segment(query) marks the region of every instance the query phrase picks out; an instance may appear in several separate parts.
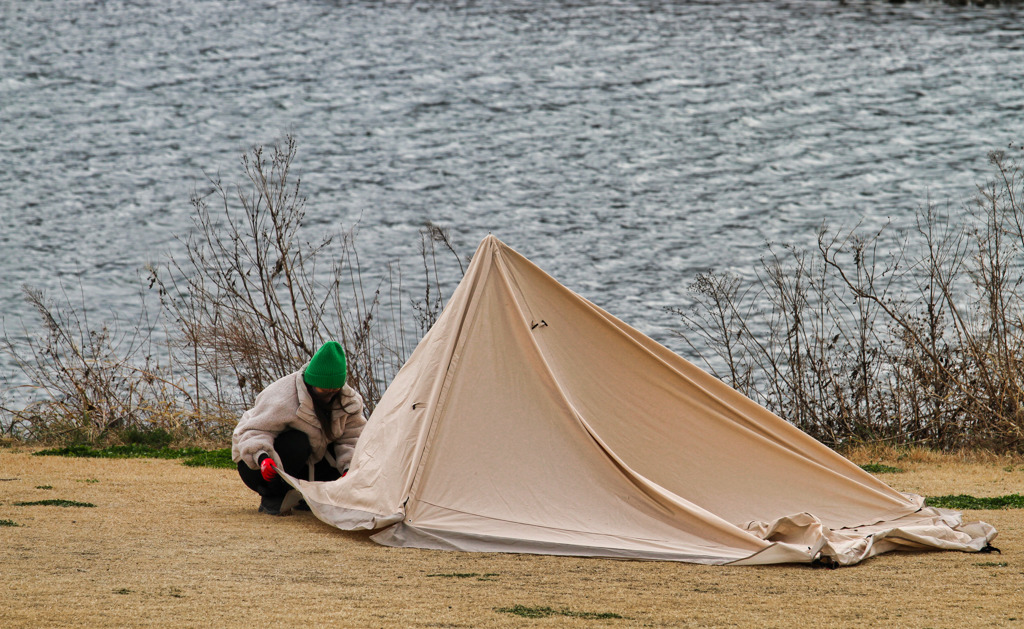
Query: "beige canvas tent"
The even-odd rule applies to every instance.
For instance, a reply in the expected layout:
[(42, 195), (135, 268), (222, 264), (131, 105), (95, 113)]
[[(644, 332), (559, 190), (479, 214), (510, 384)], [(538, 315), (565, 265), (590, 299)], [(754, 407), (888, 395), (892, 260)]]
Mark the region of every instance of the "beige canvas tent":
[(358, 443), (349, 475), (330, 484), (289, 479), (321, 520), (343, 529), (383, 529), (371, 538), (384, 545), (471, 551), (496, 551), (731, 564), (831, 561), (847, 566), (879, 553), (899, 549), (982, 550), (997, 533), (986, 523), (963, 524), (957, 512), (924, 507), (921, 497), (899, 493), (770, 412), (566, 288), (491, 235), (481, 243), (464, 278), (440, 316), (381, 399)]

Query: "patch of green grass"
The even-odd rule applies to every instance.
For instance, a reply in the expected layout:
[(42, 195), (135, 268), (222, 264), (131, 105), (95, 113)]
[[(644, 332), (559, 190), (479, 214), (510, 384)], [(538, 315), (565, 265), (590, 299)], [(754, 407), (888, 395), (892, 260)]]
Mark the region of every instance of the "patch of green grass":
[(180, 588), (175, 587), (171, 587), (169, 590), (167, 595), (176, 598), (185, 598), (185, 596)]
[(993, 497), (977, 497), (961, 494), (959, 495), (950, 495), (926, 498), (926, 506), (955, 509), (987, 510), (998, 509), (1024, 509), (1024, 496), (1017, 494)]
[(901, 473), (905, 471), (903, 469), (878, 463), (869, 463), (859, 466), (864, 470), (870, 473)]
[(125, 442), (129, 444), (139, 444), (163, 448), (168, 447), (174, 440), (174, 436), (167, 431), (161, 428), (149, 428), (145, 429), (133, 428), (129, 428), (120, 432), (120, 438)]
[(501, 576), (497, 573), (485, 573), (481, 575), (480, 573), (434, 573), (426, 575), (428, 577), (459, 578), (459, 579), (474, 578), (478, 581), (496, 581), (495, 577)]
[(14, 502), (13, 505), (18, 506), (49, 506), (72, 507), (93, 507), (97, 506), (91, 503), (71, 501), (60, 499), (51, 499), (46, 500), (23, 502)]
[(93, 484), (101, 482), (97, 479), (93, 479), (91, 478), (89, 479), (82, 479), (75, 482), (81, 482), (89, 484)]
[(521, 605), (516, 605), (512, 607), (502, 608), (494, 608), (498, 612), (521, 616), (527, 618), (542, 618), (554, 616), (559, 616), (572, 617), (586, 619), (623, 619), (623, 616), (609, 612), (598, 613), (594, 612), (580, 612), (566, 609), (558, 610), (548, 607), (529, 607)]
[(18, 527), (23, 526), (11, 520), (7, 519), (2, 519), (0, 522), (0, 527)]
[(426, 577), (460, 578), (458, 579), (474, 578), (478, 581), (495, 581), (495, 577), (501, 576), (497, 573), (485, 573), (481, 575), (480, 573), (435, 573), (431, 574), (427, 574)]
[(980, 563), (976, 563), (973, 565), (980, 567), (1007, 567), (1009, 562), (982, 562)]
[(46, 490), (52, 490), (54, 486), (48, 485), (42, 485), (34, 487), (37, 489)]
[(520, 605), (516, 605), (512, 607), (502, 608), (495, 608), (495, 611), (529, 618), (542, 618), (552, 616), (558, 612), (549, 607), (528, 607)]
[(181, 459), (184, 465), (227, 469), (232, 469), (237, 466), (231, 459), (231, 452), (229, 448), (208, 451), (201, 448), (174, 448), (163, 445), (154, 445), (146, 443), (132, 443), (128, 445), (111, 446), (103, 448), (97, 448), (87, 445), (76, 445), (39, 451), (33, 454), (37, 456), (60, 456), (76, 458), (136, 458)]
[(156, 447), (152, 445), (135, 443), (127, 445), (111, 446), (104, 448), (97, 448), (87, 445), (76, 445), (39, 451), (33, 454), (37, 456), (60, 456), (78, 458), (145, 458), (172, 459), (192, 457), (204, 453), (202, 448), (173, 448), (165, 446)]
[(113, 593), (123, 595), (130, 594), (131, 592), (132, 591), (126, 588), (121, 588), (113, 591), (115, 592)]
[(222, 449), (202, 452), (185, 459), (182, 463), (187, 466), (195, 466), (228, 469), (235, 469), (238, 465), (232, 460), (230, 447)]

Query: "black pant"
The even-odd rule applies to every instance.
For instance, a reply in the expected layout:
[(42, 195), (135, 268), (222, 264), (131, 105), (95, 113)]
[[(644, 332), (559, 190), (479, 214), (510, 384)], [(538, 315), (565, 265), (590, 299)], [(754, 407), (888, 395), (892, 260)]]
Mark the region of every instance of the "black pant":
[[(308, 436), (301, 431), (289, 429), (279, 434), (274, 440), (274, 448), (280, 459), (284, 469), (289, 475), (302, 479), (308, 479), (308, 462), (311, 452)], [(263, 479), (260, 469), (253, 470), (242, 460), (238, 465), (239, 474), (245, 485), (262, 496), (270, 498), (281, 498), (292, 488), (278, 475), (268, 482)], [(325, 459), (321, 459), (314, 466), (314, 481), (330, 481), (340, 478), (340, 472)]]

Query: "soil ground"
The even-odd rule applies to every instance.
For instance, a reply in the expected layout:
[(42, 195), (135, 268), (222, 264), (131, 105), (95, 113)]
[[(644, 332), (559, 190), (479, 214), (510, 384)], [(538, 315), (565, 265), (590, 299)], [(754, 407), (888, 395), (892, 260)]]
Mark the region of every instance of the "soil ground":
[[(886, 554), (853, 567), (831, 570), (801, 565), (758, 567), (714, 567), (664, 562), (645, 562), (486, 553), (481, 554), (386, 548), (369, 541), (367, 533), (340, 532), (304, 512), (282, 518), (257, 514), (255, 495), (243, 486), (234, 471), (184, 467), (179, 461), (82, 459), (31, 456), (27, 451), (0, 450), (0, 518), (20, 525), (0, 527), (0, 625), (7, 627), (199, 627), (343, 626), (347, 627), (1024, 627), (1024, 521), (1021, 510), (966, 511), (966, 520), (985, 520), (999, 529), (1001, 555), (943, 552)], [(902, 467), (905, 472), (879, 475), (897, 489), (931, 495), (960, 494), (992, 496), (1024, 492), (1024, 465), (994, 461), (967, 463), (952, 457), (905, 461), (872, 460)], [(17, 506), (12, 503), (51, 499), (93, 503), (95, 507)], [(529, 618), (507, 611), (514, 607), (549, 609), (547, 617)]]

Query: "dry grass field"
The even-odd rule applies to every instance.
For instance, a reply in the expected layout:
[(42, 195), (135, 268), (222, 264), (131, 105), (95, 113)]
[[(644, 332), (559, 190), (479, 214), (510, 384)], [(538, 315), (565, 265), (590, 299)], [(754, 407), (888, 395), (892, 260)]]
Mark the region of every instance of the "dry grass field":
[[(747, 568), (503, 554), (477, 554), (386, 548), (369, 541), (366, 533), (339, 532), (304, 512), (283, 518), (259, 515), (255, 496), (241, 484), (234, 471), (186, 467), (176, 460), (75, 459), (31, 456), (27, 451), (0, 449), (0, 518), (19, 525), (0, 527), (3, 555), (0, 561), (0, 627), (199, 627), (600, 627), (1024, 627), (1024, 523), (1020, 510), (966, 512), (968, 519), (984, 519), (998, 528), (1000, 556), (946, 552), (887, 554), (838, 571), (799, 565)], [(869, 451), (851, 455), (857, 463), (880, 462), (904, 468), (905, 472), (881, 475), (894, 487), (929, 495), (960, 494), (991, 496), (1024, 492), (1024, 466), (1020, 462), (925, 455), (892, 461)], [(51, 499), (93, 503), (95, 507), (19, 506), (12, 503)]]

